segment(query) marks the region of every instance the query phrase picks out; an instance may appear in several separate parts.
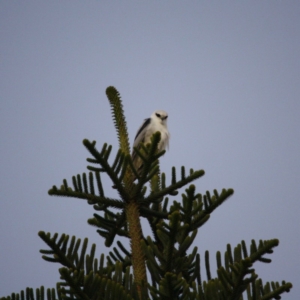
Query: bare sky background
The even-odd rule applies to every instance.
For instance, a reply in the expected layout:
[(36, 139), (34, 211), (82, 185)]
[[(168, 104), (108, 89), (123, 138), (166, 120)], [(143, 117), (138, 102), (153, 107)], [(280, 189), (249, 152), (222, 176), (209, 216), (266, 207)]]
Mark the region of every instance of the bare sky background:
[[(98, 148), (105, 142), (113, 145), (113, 154), (117, 151), (118, 144), (105, 91), (107, 86), (114, 85), (122, 95), (131, 143), (143, 119), (150, 116), (155, 109), (164, 109), (169, 113), (170, 149), (161, 160), (161, 168), (169, 179), (172, 166), (206, 170), (206, 175), (195, 183), (198, 192), (233, 187), (236, 193), (212, 214), (211, 218), (199, 232), (196, 243), (202, 258), (206, 249), (210, 251), (214, 276), (215, 251), (225, 252), (227, 243), (234, 246), (244, 239), (249, 247), (251, 240), (279, 238), (280, 244), (270, 256), (272, 264), (255, 264), (256, 271), (264, 281), (291, 281), (294, 287), (283, 299), (298, 299), (300, 292), (299, 259), (300, 243), (299, 217), (300, 171), (300, 56), (300, 1), (166, 1), (162, 2), (152, 1), (34, 1), (0, 1), (0, 28), (1, 32), (0, 57), (0, 129), (1, 133), (0, 154), (1, 175), (0, 180), (0, 297), (29, 287), (54, 287), (59, 278), (58, 265), (42, 261), (39, 250), (48, 248), (37, 235), (38, 231), (57, 232), (89, 238), (89, 244), (97, 243), (97, 254), (108, 253), (103, 240), (87, 222), (95, 211), (83, 201), (48, 196), (47, 192), (54, 184), (60, 186), (64, 177), (71, 182), (71, 176), (86, 171), (88, 153), (82, 144), (83, 139), (97, 140)], [(116, 196), (109, 181), (104, 179), (107, 196)], [(202, 278), (206, 278), (202, 267)]]

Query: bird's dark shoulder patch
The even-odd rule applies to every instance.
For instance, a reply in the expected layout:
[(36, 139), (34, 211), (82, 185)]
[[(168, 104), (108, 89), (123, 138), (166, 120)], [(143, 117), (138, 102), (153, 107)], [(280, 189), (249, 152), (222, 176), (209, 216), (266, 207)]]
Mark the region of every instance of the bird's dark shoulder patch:
[(150, 124), (151, 120), (151, 118), (147, 118), (147, 120), (146, 118), (143, 124), (138, 131), (135, 137), (136, 140), (137, 137), (145, 128), (146, 127)]

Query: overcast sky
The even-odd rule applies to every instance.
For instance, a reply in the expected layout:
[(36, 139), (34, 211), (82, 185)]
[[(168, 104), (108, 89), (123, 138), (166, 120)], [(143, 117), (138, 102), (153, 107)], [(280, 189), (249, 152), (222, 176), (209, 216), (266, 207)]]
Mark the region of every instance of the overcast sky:
[[(0, 275), (1, 297), (28, 287), (54, 287), (59, 278), (58, 265), (42, 261), (39, 250), (48, 248), (37, 235), (38, 231), (55, 232), (89, 238), (89, 244), (97, 243), (97, 255), (109, 252), (95, 228), (86, 224), (95, 211), (82, 200), (51, 197), (46, 193), (55, 184), (59, 187), (65, 177), (70, 183), (72, 176), (86, 171), (88, 153), (82, 144), (84, 138), (96, 140), (99, 148), (106, 142), (113, 145), (113, 154), (117, 151), (118, 144), (105, 91), (110, 84), (121, 92), (131, 143), (142, 121), (158, 108), (169, 112), (170, 149), (161, 160), (161, 168), (169, 180), (172, 166), (206, 170), (206, 175), (195, 183), (198, 192), (203, 193), (207, 190), (233, 188), (236, 193), (212, 214), (210, 219), (199, 232), (195, 244), (203, 258), (205, 250), (209, 250), (214, 267), (216, 250), (225, 253), (227, 242), (234, 246), (244, 240), (249, 248), (251, 240), (279, 238), (280, 244), (271, 256), (272, 264), (257, 263), (254, 267), (264, 282), (285, 280), (293, 283), (294, 287), (283, 299), (296, 299), (300, 292), (299, 262), (300, 166), (300, 56), (300, 1), (161, 1), (65, 1), (0, 1), (0, 27), (1, 33), (0, 56), (0, 128), (1, 132), (0, 155), (1, 176), (0, 181)], [(116, 196), (109, 181), (104, 179), (107, 196)], [(206, 279), (203, 265), (202, 276)]]

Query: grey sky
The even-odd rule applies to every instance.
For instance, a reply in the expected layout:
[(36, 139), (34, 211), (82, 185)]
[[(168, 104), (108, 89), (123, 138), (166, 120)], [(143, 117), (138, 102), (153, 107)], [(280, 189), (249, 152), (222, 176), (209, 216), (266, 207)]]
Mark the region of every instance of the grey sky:
[[(113, 152), (117, 152), (117, 140), (105, 91), (107, 86), (114, 85), (122, 96), (131, 142), (142, 121), (158, 108), (169, 113), (170, 149), (161, 161), (161, 168), (170, 180), (171, 166), (206, 170), (205, 177), (195, 182), (198, 192), (233, 187), (236, 193), (214, 213), (198, 235), (196, 244), (202, 257), (206, 249), (210, 251), (213, 266), (216, 251), (225, 252), (227, 242), (234, 246), (244, 239), (249, 247), (251, 240), (279, 238), (280, 244), (271, 256), (272, 264), (255, 264), (257, 271), (264, 281), (291, 281), (295, 287), (283, 299), (296, 299), (300, 292), (299, 281), (299, 228), (300, 110), (300, 36), (300, 1), (173, 1), (141, 3), (129, 1), (0, 1), (0, 27), (1, 33), (0, 56), (0, 128), (1, 132), (0, 155), (1, 174), (0, 181), (0, 240), (0, 297), (28, 287), (53, 287), (59, 279), (58, 266), (42, 260), (38, 250), (48, 248), (37, 236), (39, 230), (75, 235), (79, 238), (89, 237), (89, 244), (97, 243), (97, 253), (107, 253), (107, 249), (93, 227), (87, 225), (86, 221), (95, 212), (84, 201), (47, 196), (47, 192), (53, 184), (60, 185), (64, 177), (70, 181), (72, 175), (86, 171), (88, 153), (81, 143), (84, 138), (96, 140), (99, 148), (105, 142), (113, 145)], [(116, 196), (109, 181), (105, 180), (106, 195)]]

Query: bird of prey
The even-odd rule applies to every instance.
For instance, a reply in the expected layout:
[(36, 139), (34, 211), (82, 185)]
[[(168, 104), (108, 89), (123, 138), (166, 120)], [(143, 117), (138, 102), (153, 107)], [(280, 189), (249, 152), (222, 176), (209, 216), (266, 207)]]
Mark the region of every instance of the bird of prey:
[(145, 119), (143, 123), (137, 132), (134, 142), (133, 146), (132, 157), (133, 164), (136, 170), (140, 173), (143, 167), (143, 163), (141, 159), (137, 154), (133, 147), (139, 148), (141, 143), (145, 145), (151, 142), (151, 138), (154, 133), (159, 132), (161, 133), (161, 137), (160, 141), (158, 145), (158, 152), (167, 149), (169, 145), (170, 134), (167, 127), (167, 120), (168, 116), (167, 112), (162, 110), (158, 110), (153, 112), (150, 118)]

